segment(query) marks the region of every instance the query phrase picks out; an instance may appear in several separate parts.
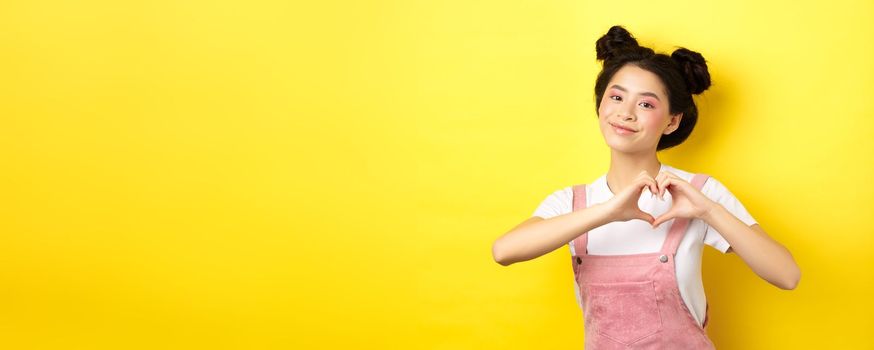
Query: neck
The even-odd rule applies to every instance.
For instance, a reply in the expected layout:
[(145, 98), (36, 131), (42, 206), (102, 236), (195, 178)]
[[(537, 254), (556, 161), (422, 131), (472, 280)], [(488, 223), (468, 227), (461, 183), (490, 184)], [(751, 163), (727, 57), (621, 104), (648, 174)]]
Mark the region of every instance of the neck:
[(650, 152), (633, 154), (618, 152), (612, 149), (611, 154), (611, 160), (609, 170), (606, 177), (611, 192), (617, 194), (634, 181), (641, 171), (646, 171), (651, 177), (655, 178), (660, 170), (661, 164), (654, 152)]

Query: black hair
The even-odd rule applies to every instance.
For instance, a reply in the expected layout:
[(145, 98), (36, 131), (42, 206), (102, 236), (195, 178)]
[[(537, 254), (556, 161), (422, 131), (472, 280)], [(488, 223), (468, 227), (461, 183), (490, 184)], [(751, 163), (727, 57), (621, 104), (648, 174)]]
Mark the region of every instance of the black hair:
[(626, 65), (631, 64), (651, 72), (658, 76), (666, 88), (668, 97), (670, 114), (675, 115), (682, 112), (683, 116), (679, 126), (675, 131), (667, 135), (662, 135), (657, 146), (658, 151), (678, 145), (687, 139), (693, 130), (698, 118), (698, 111), (692, 97), (693, 94), (700, 94), (710, 87), (711, 82), (705, 59), (700, 53), (680, 47), (669, 56), (662, 53), (655, 53), (652, 49), (639, 46), (637, 40), (622, 26), (612, 26), (607, 33), (597, 40), (596, 45), (597, 60), (603, 61), (602, 69), (596, 80), (595, 91), (596, 111), (600, 108), (600, 104), (608, 84), (616, 72)]

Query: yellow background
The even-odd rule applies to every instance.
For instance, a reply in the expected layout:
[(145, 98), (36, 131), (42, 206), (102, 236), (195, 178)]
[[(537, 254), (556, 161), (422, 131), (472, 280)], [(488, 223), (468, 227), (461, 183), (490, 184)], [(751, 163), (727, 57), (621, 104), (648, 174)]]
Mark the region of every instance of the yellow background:
[(583, 347), (582, 317), (573, 294), (571, 268), (566, 247), (531, 261), (503, 267), (491, 260), (492, 241), (527, 217), (549, 193), (572, 184), (589, 182), (607, 171), (608, 151), (597, 128), (592, 91), (598, 68), (593, 43), (613, 24), (623, 24), (645, 45), (667, 52), (680, 45), (701, 52), (708, 61), (715, 85), (699, 99), (701, 121), (689, 141), (660, 155), (663, 162), (686, 170), (711, 174), (725, 183), (769, 233), (792, 251), (803, 273), (795, 291), (781, 291), (756, 276), (736, 255), (723, 255), (706, 247), (704, 279), (711, 306), (711, 338), (722, 349), (871, 348), (872, 322), (874, 178), (874, 5), (869, 1), (778, 3), (743, 1), (509, 1), (8, 1), (0, 5), (0, 286), (0, 349), (221, 349), (226, 348), (567, 349)]

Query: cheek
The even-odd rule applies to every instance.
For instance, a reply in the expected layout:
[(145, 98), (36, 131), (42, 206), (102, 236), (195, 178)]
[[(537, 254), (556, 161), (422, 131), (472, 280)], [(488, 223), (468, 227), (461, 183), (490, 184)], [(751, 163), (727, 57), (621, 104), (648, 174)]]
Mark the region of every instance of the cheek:
[(646, 114), (645, 117), (639, 118), (639, 121), (645, 128), (653, 130), (659, 130), (663, 128), (667, 123), (667, 117), (661, 115), (657, 113), (652, 113), (650, 114)]
[(603, 117), (608, 115), (612, 112), (614, 107), (608, 102), (604, 101), (602, 101), (599, 107), (598, 112), (599, 116)]

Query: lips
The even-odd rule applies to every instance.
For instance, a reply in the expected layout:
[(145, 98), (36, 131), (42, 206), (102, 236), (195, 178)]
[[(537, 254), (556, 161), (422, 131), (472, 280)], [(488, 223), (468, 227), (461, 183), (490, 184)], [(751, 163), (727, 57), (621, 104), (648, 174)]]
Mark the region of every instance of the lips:
[(635, 130), (612, 123), (608, 123), (612, 126), (617, 130), (617, 132), (629, 133), (633, 133), (637, 131)]

